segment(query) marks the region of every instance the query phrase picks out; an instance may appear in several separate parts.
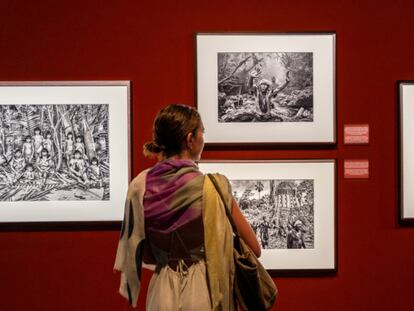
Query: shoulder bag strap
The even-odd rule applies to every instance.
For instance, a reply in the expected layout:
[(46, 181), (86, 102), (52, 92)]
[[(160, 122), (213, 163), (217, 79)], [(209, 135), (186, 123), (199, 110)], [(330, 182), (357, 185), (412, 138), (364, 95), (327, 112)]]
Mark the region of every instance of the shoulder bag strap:
[(207, 174), (207, 175), (213, 184), (222, 201), (223, 202), (225, 211), (228, 219), (232, 227), (233, 231), (236, 236), (240, 236), (239, 235), (238, 231), (231, 214), (231, 208), (227, 206), (226, 201), (222, 192), (215, 177), (211, 174)]

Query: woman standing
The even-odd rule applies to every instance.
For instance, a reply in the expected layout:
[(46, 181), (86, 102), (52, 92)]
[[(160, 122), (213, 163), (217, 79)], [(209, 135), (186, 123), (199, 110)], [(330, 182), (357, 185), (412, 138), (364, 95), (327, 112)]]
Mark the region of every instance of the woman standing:
[[(125, 207), (125, 215), (114, 268), (122, 272), (121, 279), (120, 293), (136, 306), (140, 285), (140, 273), (142, 261), (156, 266), (149, 285), (146, 310), (168, 311), (179, 310), (187, 311), (200, 310), (236, 310), (233, 294), (234, 266), (233, 257), (233, 233), (225, 213), (225, 207), (211, 181), (200, 172), (196, 163), (200, 158), (204, 145), (204, 128), (199, 114), (195, 109), (182, 105), (171, 105), (164, 108), (158, 113), (153, 126), (153, 140), (144, 145), (144, 154), (148, 156), (156, 156), (159, 161), (155, 166), (140, 173), (130, 184)], [(232, 214), (240, 234), (256, 254), (260, 257), (260, 247), (253, 231), (239, 209), (232, 195), (230, 184), (223, 175), (215, 175), (227, 202), (226, 206), (232, 206)]]

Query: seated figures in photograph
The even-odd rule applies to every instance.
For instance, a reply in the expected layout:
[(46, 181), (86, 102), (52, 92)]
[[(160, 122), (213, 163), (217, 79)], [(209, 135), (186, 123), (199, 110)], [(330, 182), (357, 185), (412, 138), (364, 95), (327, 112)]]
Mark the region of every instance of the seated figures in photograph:
[(76, 137), (76, 140), (74, 145), (75, 151), (79, 151), (84, 159), (87, 159), (85, 153), (85, 145), (83, 141), (83, 136), (80, 136), (80, 135)]
[(97, 158), (95, 157), (93, 158), (92, 158), (90, 166), (87, 168), (88, 174), (88, 178), (92, 185), (100, 188), (101, 186), (102, 188), (102, 176), (101, 171), (99, 166), (99, 162)]
[(47, 179), (53, 171), (54, 167), (54, 163), (51, 158), (49, 154), (47, 149), (43, 148), (38, 159), (37, 160), (35, 165), (39, 173), (41, 179), (40, 182), (42, 186), (45, 186), (46, 184)]
[(36, 173), (32, 164), (28, 163), (30, 164), (27, 164), (24, 172), (21, 177), (19, 181), (20, 182), (27, 185), (34, 185), (36, 182)]
[[(270, 114), (271, 107), (271, 103), (272, 99), (276, 97), (282, 90), (286, 88), (290, 81), (289, 75), (289, 71), (287, 71), (286, 76), (285, 82), (281, 86), (277, 86), (275, 77), (272, 77), (272, 82), (265, 78), (260, 78), (260, 70), (254, 70), (250, 72), (249, 83), (249, 87), (253, 93), (256, 97), (256, 103), (259, 110), (260, 111), (265, 114)], [(254, 81), (255, 79), (259, 81), (255, 85)]]
[(19, 149), (15, 149), (14, 153), (14, 157), (12, 159), (10, 163), (11, 169), (18, 173), (19, 173), (23, 170), (26, 164), (25, 161), (24, 157), (22, 155), (22, 150), (18, 148)]
[(70, 160), (69, 165), (69, 171), (71, 176), (75, 178), (78, 182), (83, 183), (87, 183), (89, 180), (87, 174), (87, 165), (80, 151), (76, 150), (72, 159)]
[[(197, 163), (200, 159), (204, 144), (204, 128), (199, 113), (193, 108), (183, 105), (171, 105), (164, 108), (157, 114), (153, 126), (153, 140), (144, 145), (144, 154), (158, 158), (158, 163), (140, 173), (130, 184), (125, 205), (125, 215), (114, 268), (122, 273), (121, 278), (120, 293), (136, 307), (140, 287), (141, 263), (156, 265), (149, 285), (146, 302), (146, 310), (183, 311), (237, 310), (232, 286), (234, 279), (233, 232), (225, 212), (225, 206), (211, 180), (199, 171)], [(216, 180), (233, 217), (240, 234), (257, 256), (261, 253), (260, 246), (253, 231), (241, 212), (233, 196), (229, 181), (223, 175), (215, 174)]]
[(14, 155), (10, 163), (10, 167), (13, 173), (14, 179), (13, 177), (13, 182), (16, 182), (21, 176), (26, 164), (24, 157), (23, 157), (21, 149), (16, 149), (14, 153)]

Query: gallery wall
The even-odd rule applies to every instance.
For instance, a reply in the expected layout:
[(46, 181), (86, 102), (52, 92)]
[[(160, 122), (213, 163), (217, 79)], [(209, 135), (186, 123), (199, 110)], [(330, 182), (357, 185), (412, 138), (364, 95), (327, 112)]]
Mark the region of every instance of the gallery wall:
[[(324, 0), (307, 1), (231, 0), (189, 1), (81, 1), (77, 0), (45, 1), (1, 0), (0, 5), (0, 81), (85, 80), (132, 80), (132, 169), (134, 175), (154, 162), (143, 157), (141, 151), (143, 143), (150, 138), (152, 120), (159, 108), (171, 102), (181, 102), (195, 105), (195, 58), (194, 33), (199, 32), (224, 32), (231, 31), (266, 32), (335, 31), (337, 35), (337, 145), (331, 148), (262, 148), (206, 150), (202, 157), (206, 159), (248, 159), (335, 158), (338, 164), (337, 191), (337, 226), (338, 272), (330, 275), (294, 276), (275, 276), (281, 297), (273, 310), (410, 310), (414, 304), (412, 289), (414, 253), (413, 247), (414, 228), (398, 226), (396, 201), (397, 197), (396, 79), (414, 79), (414, 30), (412, 26), (413, 1), (395, 0), (382, 4), (373, 0), (360, 1)], [(55, 228), (44, 230), (6, 230), (0, 231), (0, 310), (129, 310), (128, 304), (117, 294), (119, 279), (112, 269), (118, 236), (118, 230), (59, 230)], [(344, 146), (343, 141), (343, 124), (368, 122), (371, 134), (369, 146)], [(366, 180), (343, 180), (343, 159), (361, 159), (370, 160), (370, 177)], [(145, 293), (150, 274), (145, 272), (143, 289)], [(137, 310), (145, 310), (145, 302), (142, 296)]]

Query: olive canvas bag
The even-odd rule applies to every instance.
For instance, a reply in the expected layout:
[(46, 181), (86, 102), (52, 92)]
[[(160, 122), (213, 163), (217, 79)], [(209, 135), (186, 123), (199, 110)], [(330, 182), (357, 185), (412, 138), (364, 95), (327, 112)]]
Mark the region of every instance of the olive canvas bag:
[(232, 227), (234, 235), (233, 248), (233, 254), (235, 266), (234, 295), (240, 308), (245, 311), (265, 311), (271, 309), (275, 302), (278, 294), (278, 289), (269, 274), (252, 251), (239, 235), (237, 228), (231, 215), (231, 208), (227, 206), (222, 192), (215, 178), (212, 174), (207, 174), (224, 204), (227, 217)]

